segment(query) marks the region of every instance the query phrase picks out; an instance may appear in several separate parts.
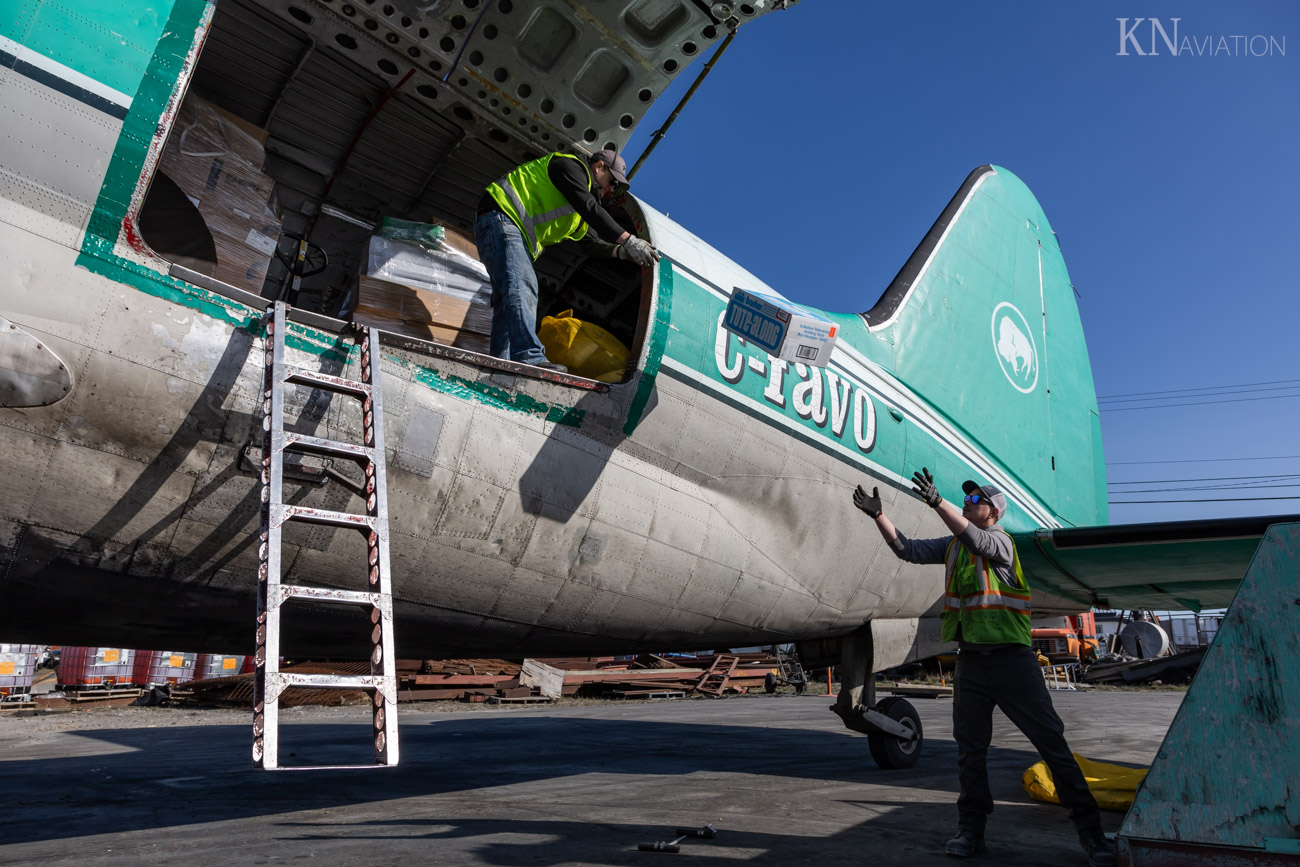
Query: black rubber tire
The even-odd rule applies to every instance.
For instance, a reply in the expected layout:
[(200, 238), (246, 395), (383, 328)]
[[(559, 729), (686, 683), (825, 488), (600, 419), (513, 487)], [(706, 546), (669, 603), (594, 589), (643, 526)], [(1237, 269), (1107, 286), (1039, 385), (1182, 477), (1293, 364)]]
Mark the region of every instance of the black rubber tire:
[(903, 725), (916, 730), (917, 738), (913, 741), (907, 743), (881, 731), (868, 734), (868, 741), (871, 754), (877, 765), (883, 769), (890, 770), (908, 769), (916, 765), (921, 755), (923, 744), (922, 724), (917, 713), (912, 705), (904, 699), (896, 696), (891, 696), (883, 699), (877, 704), (875, 709)]
[(764, 678), (764, 691), (768, 694), (774, 694), (778, 686), (778, 679), (776, 675), (768, 671)]

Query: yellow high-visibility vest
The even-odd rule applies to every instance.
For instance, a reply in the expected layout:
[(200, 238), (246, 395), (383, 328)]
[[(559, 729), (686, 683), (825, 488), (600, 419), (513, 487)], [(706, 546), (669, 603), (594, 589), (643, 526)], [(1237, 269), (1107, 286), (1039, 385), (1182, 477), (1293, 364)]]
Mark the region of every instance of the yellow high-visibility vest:
[(520, 228), (534, 261), (545, 247), (567, 240), (578, 240), (586, 234), (588, 226), (550, 180), (548, 170), (551, 160), (557, 158), (573, 159), (582, 164), (587, 173), (589, 191), (593, 190), (594, 182), (590, 169), (581, 157), (562, 153), (553, 153), (524, 164), (488, 186), (487, 191), (504, 213)]
[[(1013, 542), (1013, 571), (1018, 587), (1003, 583), (987, 560), (968, 550), (954, 538), (949, 544), (945, 556), (945, 595), (941, 621), (941, 640), (955, 641), (959, 624), (963, 641), (981, 644), (1017, 644), (1031, 645), (1031, 594), (1022, 572), (1017, 553)], [(991, 530), (1006, 533), (999, 526)]]

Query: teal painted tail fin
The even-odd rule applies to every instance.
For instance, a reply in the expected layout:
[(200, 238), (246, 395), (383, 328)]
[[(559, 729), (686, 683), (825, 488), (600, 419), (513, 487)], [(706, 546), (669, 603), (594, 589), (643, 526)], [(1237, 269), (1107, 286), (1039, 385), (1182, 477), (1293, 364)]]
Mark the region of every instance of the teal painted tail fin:
[(986, 165), (972, 172), (877, 304), (866, 315), (873, 335), (891, 345), (893, 373), (1006, 470), (1065, 523), (1089, 525), (1107, 522), (1105, 471), (1095, 390), (1077, 306), (1058, 240), (1035, 197), (1017, 177), (1004, 169)]

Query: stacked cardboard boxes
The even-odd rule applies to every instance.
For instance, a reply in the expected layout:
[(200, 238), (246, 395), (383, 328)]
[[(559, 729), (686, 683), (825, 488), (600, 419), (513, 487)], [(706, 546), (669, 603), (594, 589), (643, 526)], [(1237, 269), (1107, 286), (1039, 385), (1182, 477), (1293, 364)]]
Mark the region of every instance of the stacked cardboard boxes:
[(275, 182), (262, 172), (266, 132), (191, 94), (180, 107), (173, 131), (160, 159), (160, 167), (196, 205), (214, 239), (217, 254), (216, 279), (250, 291), (260, 292), (280, 234), (280, 225), (269, 205)]
[(355, 321), (401, 334), (487, 354), (492, 317), (490, 281), (485, 268), (478, 260), (472, 241), (447, 227), (387, 220), (376, 235), (371, 237), (358, 276), (357, 303), (352, 315)]

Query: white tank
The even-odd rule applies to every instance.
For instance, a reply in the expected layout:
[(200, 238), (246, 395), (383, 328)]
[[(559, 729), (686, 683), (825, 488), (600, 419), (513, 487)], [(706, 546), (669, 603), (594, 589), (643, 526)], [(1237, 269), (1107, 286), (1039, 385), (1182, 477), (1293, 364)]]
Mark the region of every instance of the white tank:
[(1142, 658), (1153, 658), (1169, 654), (1171, 648), (1171, 641), (1164, 629), (1157, 624), (1147, 621), (1134, 621), (1125, 625), (1119, 635), (1120, 644), (1124, 652), (1131, 656)]

